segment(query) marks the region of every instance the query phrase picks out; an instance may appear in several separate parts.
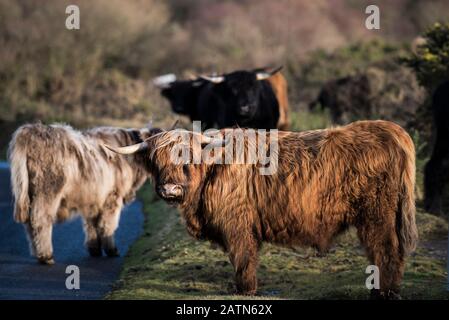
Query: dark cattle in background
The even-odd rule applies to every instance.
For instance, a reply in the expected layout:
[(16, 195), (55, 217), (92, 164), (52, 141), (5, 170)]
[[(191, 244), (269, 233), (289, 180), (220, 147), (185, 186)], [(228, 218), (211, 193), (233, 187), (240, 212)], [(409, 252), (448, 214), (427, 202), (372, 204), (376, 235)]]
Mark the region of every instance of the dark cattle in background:
[(277, 126), (278, 130), (287, 130), (290, 128), (289, 111), (288, 86), (287, 81), (282, 73), (278, 72), (269, 78), (268, 79), (274, 91), (278, 101), (279, 105), (279, 120)]
[[(277, 126), (278, 130), (288, 130), (290, 125), (289, 118), (289, 109), (288, 88), (288, 84), (286, 79), (281, 72), (277, 72), (270, 76), (267, 80), (270, 84), (273, 90), (278, 101), (279, 107), (279, 118)], [(258, 72), (263, 71), (267, 71), (266, 67), (253, 70)]]
[(442, 214), (442, 194), (449, 182), (449, 80), (439, 86), (434, 93), (432, 101), (433, 125), (434, 125), (435, 139), (432, 155), (425, 168), (425, 209), (432, 213)]
[(365, 75), (358, 75), (356, 76), (351, 76), (329, 81), (322, 88), (316, 100), (311, 103), (310, 108), (312, 110), (319, 104), (323, 109), (325, 108), (329, 109), (330, 115), (333, 122), (337, 124), (345, 124), (356, 119), (369, 119), (371, 114), (370, 101), (370, 89), (367, 76)]
[(271, 71), (264, 68), (247, 71), (236, 71), (228, 74), (211, 76), (204, 76), (200, 78), (189, 80), (176, 80), (175, 76), (171, 74), (158, 77), (153, 81), (161, 90), (161, 94), (169, 101), (174, 112), (188, 116), (191, 121), (196, 120), (202, 121), (204, 128), (216, 127), (220, 128), (236, 126), (259, 128), (278, 128), (285, 131), (289, 126), (288, 109), (287, 83), (284, 76), (279, 73), (280, 68)]
[[(394, 123), (383, 121), (360, 121), (338, 128), (300, 132), (279, 132), (278, 169), (273, 175), (260, 175), (258, 166), (253, 164), (173, 164), (171, 156), (174, 146), (179, 151), (180, 136), (178, 130), (165, 132), (138, 145), (111, 149), (127, 155), (146, 148), (148, 156), (148, 169), (154, 178), (157, 193), (165, 200), (179, 206), (189, 234), (198, 239), (206, 239), (217, 243), (227, 251), (234, 267), (238, 292), (245, 294), (255, 294), (257, 289), (256, 273), (259, 249), (264, 241), (287, 246), (312, 246), (323, 252), (331, 246), (334, 239), (351, 225), (357, 228), (359, 238), (366, 250), (369, 261), (380, 268), (380, 291), (372, 292), (387, 298), (396, 298), (404, 270), (405, 256), (414, 250), (417, 240), (414, 191), (415, 181), (415, 152), (413, 143), (406, 131)], [(192, 154), (193, 139), (202, 139), (196, 144), (207, 143), (218, 146), (218, 152), (223, 151), (223, 140), (219, 138), (212, 139), (198, 133), (182, 145)], [(235, 156), (236, 142), (227, 139), (224, 144), (233, 148)], [(267, 133), (266, 145), (271, 142)]]
[(405, 67), (391, 66), (385, 70), (377, 67), (370, 67), (361, 73), (329, 81), (324, 84), (316, 99), (308, 106), (313, 110), (318, 104), (328, 109), (333, 122), (337, 124), (346, 124), (352, 121), (371, 119), (380, 119), (393, 121), (408, 129), (416, 129), (421, 131), (426, 125), (417, 113), (424, 102), (426, 97), (426, 92), (417, 82), (415, 75)]
[(82, 215), (86, 237), (86, 246), (91, 256), (102, 256), (102, 248), (108, 256), (118, 256), (114, 240), (114, 234), (118, 225), (120, 214), (124, 204), (134, 199), (136, 190), (145, 182), (148, 175), (144, 165), (144, 158), (138, 155), (122, 157), (106, 149), (103, 144), (120, 145), (140, 142), (148, 136), (149, 131), (116, 128), (100, 127), (81, 132), (65, 125), (28, 124), (18, 128), (14, 134), (8, 150), (11, 169), (11, 181), (15, 201), (14, 220), (25, 225), (32, 253), (41, 263), (53, 264), (52, 227), (54, 223), (63, 221), (78, 213)]

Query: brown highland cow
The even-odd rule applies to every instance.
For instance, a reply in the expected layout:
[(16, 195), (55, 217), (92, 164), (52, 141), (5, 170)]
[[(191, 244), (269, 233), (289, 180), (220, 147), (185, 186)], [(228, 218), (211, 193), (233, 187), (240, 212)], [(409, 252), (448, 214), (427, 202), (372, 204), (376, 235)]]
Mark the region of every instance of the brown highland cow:
[[(415, 249), (417, 240), (414, 193), (415, 177), (415, 154), (413, 142), (407, 133), (396, 124), (385, 121), (360, 121), (345, 126), (330, 129), (300, 132), (278, 132), (278, 169), (273, 175), (260, 175), (258, 164), (173, 164), (171, 152), (180, 142), (176, 130), (160, 133), (139, 144), (122, 148), (111, 148), (116, 152), (128, 154), (144, 150), (148, 152), (148, 169), (153, 175), (157, 192), (164, 200), (178, 205), (185, 220), (189, 234), (198, 239), (207, 239), (222, 246), (228, 253), (235, 270), (238, 293), (255, 294), (257, 287), (256, 272), (259, 249), (263, 241), (288, 246), (311, 246), (321, 251), (327, 250), (335, 238), (350, 226), (354, 226), (365, 249), (370, 263), (380, 267), (380, 289), (372, 292), (385, 298), (396, 298), (404, 270), (405, 256)], [(210, 144), (211, 138), (201, 134), (193, 135)], [(221, 146), (214, 150), (226, 149), (229, 144), (226, 140), (226, 147)], [(192, 148), (193, 138), (188, 147)]]

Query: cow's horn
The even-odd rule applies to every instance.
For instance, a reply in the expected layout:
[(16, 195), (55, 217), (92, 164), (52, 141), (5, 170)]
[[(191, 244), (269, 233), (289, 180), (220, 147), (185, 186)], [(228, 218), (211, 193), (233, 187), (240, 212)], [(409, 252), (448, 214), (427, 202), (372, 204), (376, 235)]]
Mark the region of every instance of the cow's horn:
[(174, 74), (166, 74), (157, 77), (153, 79), (153, 83), (156, 87), (161, 88), (167, 88), (171, 86), (171, 82), (172, 83), (176, 81), (176, 75)]
[(213, 148), (218, 147), (222, 147), (227, 145), (230, 141), (230, 137), (225, 138), (227, 139), (217, 138), (212, 138), (205, 135), (202, 135), (201, 139), (201, 143), (203, 144), (207, 144), (211, 147)]
[(212, 82), (217, 84), (222, 82), (226, 79), (225, 78), (224, 76), (212, 76), (200, 75), (199, 78)]
[(179, 119), (176, 119), (172, 125), (170, 129), (170, 130), (174, 130), (178, 124), (179, 123)]
[(148, 143), (145, 141), (140, 143), (128, 146), (122, 147), (113, 147), (105, 144), (104, 146), (108, 149), (116, 153), (121, 154), (127, 155), (128, 154), (133, 154), (137, 152), (147, 150), (148, 148)]
[(270, 71), (260, 71), (256, 73), (256, 76), (257, 80), (264, 80), (270, 77), (280, 71), (283, 67), (284, 66), (280, 66)]

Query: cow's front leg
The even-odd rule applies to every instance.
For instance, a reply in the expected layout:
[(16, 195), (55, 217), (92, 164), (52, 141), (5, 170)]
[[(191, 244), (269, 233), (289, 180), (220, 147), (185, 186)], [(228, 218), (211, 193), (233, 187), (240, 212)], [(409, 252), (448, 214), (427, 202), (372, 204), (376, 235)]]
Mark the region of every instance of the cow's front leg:
[(119, 223), (120, 213), (122, 208), (123, 202), (120, 198), (114, 203), (109, 203), (107, 207), (100, 213), (97, 229), (98, 235), (100, 236), (101, 242), (102, 247), (107, 256), (111, 257), (115, 257), (119, 256), (119, 252), (115, 244), (114, 235)]
[(228, 239), (227, 248), (229, 251), (230, 260), (234, 267), (237, 292), (244, 295), (255, 295), (257, 290), (257, 279), (256, 275), (258, 259), (258, 246), (257, 242), (252, 235), (246, 234), (242, 234), (239, 236), (233, 237), (232, 239)]
[(98, 217), (94, 218), (86, 218), (83, 222), (85, 234), (86, 237), (85, 244), (90, 255), (90, 256), (94, 257), (98, 257), (102, 255), (101, 242), (100, 238), (97, 231)]

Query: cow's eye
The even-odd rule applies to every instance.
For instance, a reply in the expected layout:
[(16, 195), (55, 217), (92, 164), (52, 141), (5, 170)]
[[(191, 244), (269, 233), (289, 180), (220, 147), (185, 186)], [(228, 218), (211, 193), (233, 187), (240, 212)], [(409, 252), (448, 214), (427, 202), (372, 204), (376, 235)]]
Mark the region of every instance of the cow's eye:
[(184, 164), (183, 167), (183, 171), (184, 175), (187, 175), (185, 176), (189, 175), (189, 168), (187, 164)]

